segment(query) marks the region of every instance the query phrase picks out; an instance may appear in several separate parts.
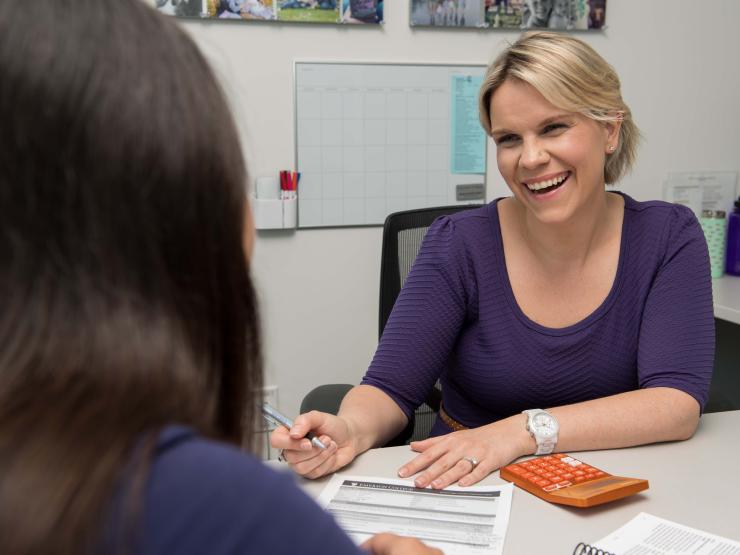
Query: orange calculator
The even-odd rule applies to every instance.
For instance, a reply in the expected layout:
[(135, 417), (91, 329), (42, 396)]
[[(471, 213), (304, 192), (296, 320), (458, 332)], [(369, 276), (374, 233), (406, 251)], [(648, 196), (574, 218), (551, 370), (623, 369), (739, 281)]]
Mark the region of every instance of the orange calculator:
[(649, 485), (647, 480), (614, 476), (565, 454), (560, 453), (532, 459), (501, 468), (500, 473), (501, 478), (512, 482), (523, 489), (549, 502), (580, 507), (591, 507), (629, 496), (647, 489)]

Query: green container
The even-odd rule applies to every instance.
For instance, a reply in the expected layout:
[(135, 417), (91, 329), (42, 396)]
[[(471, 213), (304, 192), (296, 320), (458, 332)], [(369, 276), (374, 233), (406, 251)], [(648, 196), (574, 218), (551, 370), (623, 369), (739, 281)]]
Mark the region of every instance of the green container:
[(710, 257), (711, 273), (712, 278), (718, 278), (724, 275), (726, 239), (727, 227), (726, 212), (721, 210), (703, 210), (700, 221), (707, 243)]

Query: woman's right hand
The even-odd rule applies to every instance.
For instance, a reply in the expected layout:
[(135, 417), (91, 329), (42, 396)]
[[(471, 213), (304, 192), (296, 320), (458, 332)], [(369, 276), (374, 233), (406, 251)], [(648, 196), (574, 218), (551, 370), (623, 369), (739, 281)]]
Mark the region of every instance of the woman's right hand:
[(414, 538), (403, 537), (388, 533), (382, 533), (372, 537), (361, 545), (362, 548), (369, 551), (374, 555), (443, 555), (442, 551), (438, 549), (429, 547), (420, 541)]
[[(310, 479), (315, 479), (334, 472), (350, 463), (358, 454), (349, 423), (344, 419), (331, 414), (316, 411), (312, 411), (296, 417), (293, 427), (289, 430), (282, 426), (275, 429), (270, 436), (271, 447), (282, 450), (282, 456), (297, 474)], [(326, 445), (328, 449), (323, 450), (312, 445), (309, 439), (305, 437), (310, 430)]]

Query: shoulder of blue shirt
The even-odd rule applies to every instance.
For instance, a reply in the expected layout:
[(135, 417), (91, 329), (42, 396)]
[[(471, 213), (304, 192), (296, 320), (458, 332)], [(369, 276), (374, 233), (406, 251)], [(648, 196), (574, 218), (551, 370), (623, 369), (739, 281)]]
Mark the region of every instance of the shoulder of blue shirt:
[(142, 508), (142, 525), (138, 532), (137, 553), (208, 553), (214, 555), (229, 553), (345, 553), (361, 553), (329, 515), (321, 509), (296, 486), (291, 474), (276, 472), (251, 455), (232, 445), (202, 437), (189, 427), (169, 426), (161, 432), (149, 471)]

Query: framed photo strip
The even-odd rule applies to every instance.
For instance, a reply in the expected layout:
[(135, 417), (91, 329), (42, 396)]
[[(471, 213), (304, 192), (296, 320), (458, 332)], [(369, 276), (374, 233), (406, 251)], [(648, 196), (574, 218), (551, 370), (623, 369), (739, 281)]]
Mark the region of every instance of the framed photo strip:
[(155, 7), (160, 11), (177, 17), (190, 18), (248, 21), (278, 21), (302, 23), (349, 24), (377, 25), (383, 23), (383, 0), (153, 0)]
[(573, 30), (597, 30), (605, 27), (606, 9), (606, 0), (410, 0), (410, 25), (442, 28), (451, 27), (462, 27), (523, 30), (532, 29)]

